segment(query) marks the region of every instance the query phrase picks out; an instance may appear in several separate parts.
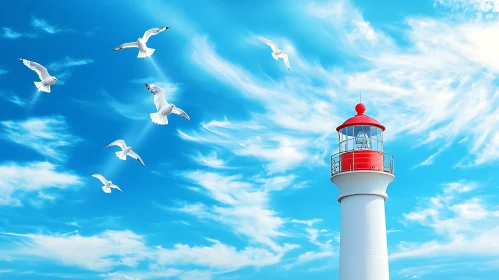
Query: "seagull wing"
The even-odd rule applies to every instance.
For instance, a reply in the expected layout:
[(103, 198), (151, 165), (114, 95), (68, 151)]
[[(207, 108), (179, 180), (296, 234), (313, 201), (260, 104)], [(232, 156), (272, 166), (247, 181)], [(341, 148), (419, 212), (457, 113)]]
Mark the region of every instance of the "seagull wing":
[(119, 191), (123, 192), (119, 187), (119, 186), (113, 184), (113, 185), (110, 186), (110, 188), (114, 188), (119, 190)]
[(168, 104), (166, 100), (165, 94), (165, 90), (162, 88), (153, 84), (145, 84), (146, 88), (153, 94), (154, 98), (154, 103), (156, 107), (157, 110), (159, 111), (161, 107), (166, 105)]
[(288, 69), (289, 72), (290, 69), (288, 55), (286, 53), (282, 53), (277, 57), (281, 57), (283, 59), (284, 63)]
[(132, 150), (131, 149), (128, 153), (129, 156), (135, 159), (141, 163), (143, 167), (144, 165), (145, 167), (145, 164), (139, 155), (137, 154)]
[(30, 61), (25, 59), (19, 58), (23, 63), (25, 65), (30, 69), (36, 72), (42, 81), (50, 77), (49, 73), (48, 73), (47, 69), (38, 63)]
[(112, 49), (111, 51), (117, 51), (127, 48), (138, 48), (138, 46), (137, 42), (128, 42), (130, 43), (125, 43), (117, 47)]
[(142, 39), (144, 42), (147, 42), (150, 37), (154, 35), (156, 35), (160, 33), (169, 29), (171, 27), (161, 27), (159, 28), (153, 28), (146, 31), (143, 36)]
[(123, 151), (126, 147), (126, 144), (124, 140), (117, 140), (113, 142), (105, 147), (104, 150), (112, 146), (119, 146)]
[(278, 48), (278, 44), (270, 40), (264, 38), (260, 38), (261, 42), (262, 41), (271, 47), (272, 51), (276, 52), (276, 51), (280, 50)]
[(105, 185), (106, 185), (108, 181), (101, 175), (99, 174), (93, 174), (92, 176), (98, 179)]
[(177, 115), (181, 116), (188, 120), (190, 120), (190, 117), (181, 109), (177, 107), (174, 107), (172, 111), (172, 113), (176, 114)]

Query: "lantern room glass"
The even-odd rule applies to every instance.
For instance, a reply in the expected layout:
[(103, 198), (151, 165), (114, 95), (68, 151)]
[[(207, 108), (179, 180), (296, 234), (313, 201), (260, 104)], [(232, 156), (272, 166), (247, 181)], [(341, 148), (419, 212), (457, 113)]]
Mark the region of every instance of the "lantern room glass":
[(357, 126), (351, 126), (343, 128), (339, 132), (339, 151), (340, 153), (357, 150), (369, 150), (383, 152), (383, 133), (382, 129), (375, 126), (361, 125)]

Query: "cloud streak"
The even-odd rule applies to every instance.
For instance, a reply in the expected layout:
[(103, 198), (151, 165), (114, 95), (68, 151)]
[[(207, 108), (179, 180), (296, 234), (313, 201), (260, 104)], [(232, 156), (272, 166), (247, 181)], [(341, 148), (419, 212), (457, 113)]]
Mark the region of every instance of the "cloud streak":
[(45, 200), (53, 200), (53, 197), (43, 193), (42, 191), (48, 190), (69, 188), (78, 186), (82, 183), (81, 178), (75, 175), (70, 172), (58, 171), (56, 166), (48, 162), (30, 162), (23, 164), (11, 162), (9, 163), (2, 163), (0, 166), (0, 206), (23, 206), (23, 202), (24, 198), (38, 192), (38, 198)]
[(81, 66), (89, 64), (95, 62), (94, 60), (90, 59), (76, 59), (68, 57), (67, 56), (64, 60), (56, 62), (50, 63), (47, 67), (47, 68), (52, 69), (56, 71), (63, 69), (77, 66)]
[(40, 18), (34, 17), (34, 15), (31, 19), (31, 25), (36, 28), (41, 30), (49, 34), (56, 34), (62, 32), (74, 31), (72, 29), (64, 28), (60, 28), (54, 25), (51, 25), (47, 20)]
[(405, 223), (409, 224), (416, 223), (433, 230), (439, 238), (431, 241), (419, 243), (411, 242), (401, 242), (398, 252), (392, 253), (389, 258), (396, 259), (442, 257), (449, 257), (463, 255), (472, 256), (495, 257), (499, 256), (499, 226), (499, 211), (495, 209), (492, 203), (488, 203), (484, 198), (473, 194), (479, 187), (476, 182), (456, 181), (445, 185), (442, 191), (433, 197), (423, 199), (425, 203), (413, 211), (404, 215)]
[(26, 147), (40, 154), (54, 159), (60, 161), (64, 161), (67, 157), (65, 153), (66, 149), (83, 140), (80, 138), (71, 134), (64, 118), (60, 116), (55, 116), (53, 117), (37, 117), (24, 120), (9, 120), (0, 122), (4, 139)]
[(3, 35), (2, 33), (2, 38), (7, 39), (16, 39), (24, 37), (29, 38), (34, 38), (38, 37), (34, 34), (24, 33), (17, 32), (7, 27), (2, 27)]
[[(184, 279), (193, 274), (213, 274), (229, 272), (244, 267), (262, 267), (278, 263), (283, 253), (275, 254), (265, 249), (246, 247), (239, 250), (214, 239), (206, 238), (207, 245), (195, 246), (176, 244), (170, 249), (159, 246), (147, 246), (145, 237), (128, 230), (119, 231), (107, 230), (96, 235), (84, 236), (77, 233), (68, 235), (62, 234), (45, 234), (41, 233), (33, 234), (22, 234), (6, 232), (1, 233), (7, 239), (20, 242), (12, 242), (9, 249), (0, 249), (2, 256), (15, 260), (30, 260), (36, 258), (54, 261), (66, 266), (78, 267), (97, 272), (109, 272), (100, 275), (112, 279), (124, 275), (135, 278), (146, 279), (159, 277), (178, 276), (184, 275)], [(209, 273), (201, 271), (192, 272), (171, 268), (176, 266), (185, 267), (186, 265), (204, 268), (210, 268), (213, 272)], [(151, 270), (142, 272), (136, 270), (137, 266), (147, 261)], [(110, 272), (116, 267), (127, 268), (131, 271), (117, 272)]]

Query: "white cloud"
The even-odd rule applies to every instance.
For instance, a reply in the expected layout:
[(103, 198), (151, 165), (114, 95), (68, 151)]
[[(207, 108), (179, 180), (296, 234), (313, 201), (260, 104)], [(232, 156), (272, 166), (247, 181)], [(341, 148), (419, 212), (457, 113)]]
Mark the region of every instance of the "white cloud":
[(236, 234), (245, 236), (254, 242), (265, 245), (277, 252), (284, 252), (296, 248), (296, 246), (287, 244), (280, 245), (276, 242), (277, 238), (287, 236), (281, 229), (286, 220), (277, 216), (275, 212), (269, 208), (269, 196), (267, 192), (262, 190), (250, 183), (241, 180), (241, 176), (225, 176), (217, 173), (201, 171), (190, 171), (181, 173), (181, 176), (193, 183), (199, 188), (192, 189), (204, 194), (217, 201), (218, 205), (207, 206), (201, 203), (188, 204), (184, 203), (183, 206), (169, 209), (189, 214), (201, 219), (208, 219), (229, 226)]
[(248, 266), (260, 267), (278, 263), (284, 253), (275, 254), (265, 249), (251, 247), (247, 247), (241, 250), (235, 248), (221, 243), (217, 240), (207, 238), (207, 241), (214, 243), (210, 246), (190, 246), (178, 244), (172, 249), (159, 249), (157, 263), (166, 266), (178, 263), (188, 263), (203, 267), (209, 267), (221, 270), (233, 270)]
[(101, 271), (109, 270), (117, 265), (131, 267), (135, 267), (139, 262), (147, 257), (148, 248), (143, 244), (143, 237), (130, 231), (112, 231), (108, 230), (97, 235), (86, 237), (78, 234), (70, 235), (54, 234), (56, 235), (2, 233), (13, 238), (17, 237), (25, 242), (22, 243), (16, 242), (17, 245), (11, 249), (3, 249), (2, 256), (6, 256), (13, 259), (25, 259), (38, 258), (58, 262), (63, 265), (70, 266), (76, 266), (90, 270)]
[(61, 61), (51, 63), (46, 67), (49, 69), (56, 71), (67, 68), (78, 66), (86, 65), (95, 62), (94, 60), (90, 59), (76, 59), (68, 57), (65, 57), (65, 59)]
[(308, 227), (312, 227), (314, 223), (321, 222), (324, 220), (320, 219), (304, 220), (298, 220), (295, 219), (291, 220), (291, 223), (295, 223), (304, 224), (308, 226)]
[(127, 118), (133, 120), (146, 120), (149, 116), (148, 112), (154, 112), (155, 108), (152, 99), (149, 95), (135, 95), (132, 101), (127, 102), (123, 102), (116, 99), (112, 95), (105, 91), (101, 91), (106, 100), (107, 105), (111, 107), (111, 109), (122, 117)]
[(80, 225), (76, 222), (70, 222), (65, 224), (76, 227), (81, 227), (81, 225)]
[(296, 182), (297, 176), (292, 174), (288, 175), (282, 176), (275, 176), (267, 178), (268, 177), (258, 176), (254, 177), (253, 180), (258, 183), (262, 184), (262, 188), (268, 192), (273, 191), (280, 191), (285, 189), (289, 187), (297, 188), (301, 188), (303, 187), (303, 183)]
[(234, 167), (227, 166), (227, 161), (224, 160), (219, 157), (219, 153), (215, 150), (214, 150), (210, 153), (206, 155), (205, 155), (199, 152), (199, 151), (195, 154), (189, 156), (193, 161), (201, 165), (202, 165), (213, 168), (219, 169), (234, 168)]
[(103, 279), (110, 280), (140, 280), (142, 279), (132, 277), (125, 274), (122, 274), (114, 272), (113, 273), (103, 274), (99, 275), (105, 278)]
[(51, 34), (55, 34), (61, 32), (74, 31), (71, 29), (63, 28), (59, 28), (53, 25), (49, 24), (47, 20), (39, 18), (33, 16), (31, 20), (31, 25), (36, 28), (40, 29), (47, 33)]
[(2, 135), (8, 140), (31, 149), (45, 156), (47, 156), (60, 161), (66, 159), (66, 155), (64, 153), (66, 148), (81, 141), (81, 138), (78, 137), (71, 134), (64, 118), (60, 116), (55, 116), (53, 117), (36, 117), (21, 121), (22, 120), (10, 120), (0, 122), (3, 127)]
[[(0, 233), (12, 241), (19, 238), (21, 242), (9, 242), (9, 246), (0, 250), (2, 257), (11, 260), (42, 261), (56, 262), (63, 265), (77, 267), (93, 271), (102, 272), (100, 276), (106, 279), (146, 279), (177, 276), (183, 279), (193, 279), (194, 275), (203, 275), (207, 277), (212, 274), (220, 274), (228, 272), (244, 267), (262, 267), (278, 263), (285, 252), (276, 254), (264, 249), (252, 247), (246, 247), (240, 250), (222, 243), (217, 240), (206, 238), (210, 246), (192, 246), (181, 244), (176, 244), (170, 249), (159, 246), (146, 246), (144, 237), (128, 230), (120, 231), (107, 230), (96, 235), (84, 236), (77, 233), (73, 234), (45, 234), (41, 233), (33, 234)], [(188, 271), (172, 268), (176, 266), (185, 267), (186, 265), (210, 269), (211, 271), (194, 270)], [(149, 263), (149, 270), (145, 271), (136, 270), (143, 263)], [(126, 268), (131, 271), (121, 271), (107, 272), (117, 267)]]
[(328, 251), (316, 252), (310, 251), (303, 254), (302, 254), (298, 257), (297, 264), (302, 264), (330, 257), (334, 255), (334, 252), (330, 251)]
[(484, 197), (473, 195), (478, 185), (473, 182), (460, 181), (446, 184), (442, 192), (433, 197), (423, 199), (425, 203), (414, 211), (403, 215), (407, 222), (414, 222), (426, 227), (433, 229), (438, 238), (434, 240), (422, 243), (402, 242), (399, 246), (399, 251), (390, 255), (392, 259), (423, 257), (445, 256), (449, 257), (464, 254), (468, 256), (474, 255), (481, 256), (499, 256), (499, 237), (499, 217), (495, 214), (497, 210), (487, 203)]
[(23, 37), (31, 38), (35, 38), (37, 36), (33, 34), (24, 33), (20, 33), (15, 31), (10, 28), (6, 27), (2, 27), (3, 32), (2, 37), (2, 38), (9, 39), (17, 39)]
[(52, 189), (62, 189), (77, 186), (81, 184), (81, 178), (68, 172), (57, 171), (55, 165), (47, 162), (32, 162), (22, 165), (15, 163), (3, 163), (0, 167), (0, 205), (22, 206), (23, 197), (29, 194), (38, 193), (39, 198), (43, 200), (53, 200), (54, 196), (46, 194), (41, 191)]
[(474, 12), (478, 18), (482, 18), (484, 12), (487, 15), (491, 15), (495, 13), (499, 13), (499, 0), (434, 0), (434, 4), (438, 4), (447, 7), (451, 8), (453, 11)]
[(420, 163), (413, 167), (414, 168), (425, 166), (428, 166), (433, 164), (436, 157), (451, 146), (452, 142), (450, 142), (445, 145), (437, 150), (436, 152), (432, 154), (426, 159)]
[(213, 273), (208, 272), (204, 271), (195, 270), (191, 271), (188, 271), (184, 273), (180, 276), (180, 280), (209, 280), (213, 279)]
[[(28, 102), (24, 99), (20, 98), (19, 96), (14, 93), (10, 91), (0, 91), (0, 98), (2, 98), (10, 102), (22, 107), (28, 104)], [(1, 71), (0, 69), (0, 73), (1, 75)]]
[(311, 145), (306, 140), (296, 139), (279, 133), (274, 130), (249, 123), (233, 122), (226, 119), (223, 121), (212, 121), (201, 124), (202, 128), (200, 132), (193, 132), (189, 134), (178, 130), (179, 136), (183, 139), (203, 143), (209, 143), (218, 145), (229, 149), (235, 154), (239, 156), (249, 156), (269, 163), (266, 168), (269, 174), (280, 172), (280, 173), (297, 166), (305, 160), (311, 165), (322, 164), (321, 160), (313, 161), (308, 159), (317, 159), (317, 155), (309, 155), (305, 150), (307, 144)]

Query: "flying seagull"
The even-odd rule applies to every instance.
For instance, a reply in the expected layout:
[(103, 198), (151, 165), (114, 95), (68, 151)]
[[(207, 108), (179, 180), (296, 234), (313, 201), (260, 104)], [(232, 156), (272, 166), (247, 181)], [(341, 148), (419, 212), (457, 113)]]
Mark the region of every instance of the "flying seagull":
[(288, 54), (279, 49), (277, 43), (274, 42), (270, 40), (264, 38), (260, 38), (261, 42), (262, 41), (271, 47), (272, 51), (272, 56), (275, 60), (279, 60), (277, 59), (282, 58), (286, 67), (288, 68), (288, 72), (290, 69), (288, 57)]
[(124, 140), (116, 140), (110, 144), (105, 147), (104, 150), (112, 146), (118, 146), (123, 150), (119, 152), (115, 152), (116, 156), (120, 159), (122, 160), (126, 160), (127, 155), (135, 159), (140, 162), (144, 167), (145, 165), (143, 161), (139, 155), (134, 152), (130, 146), (126, 146), (126, 144)]
[(30, 69), (36, 72), (38, 75), (41, 82), (34, 82), (34, 83), (38, 90), (39, 91), (50, 93), (50, 86), (56, 83), (57, 79), (56, 77), (52, 76), (50, 76), (46, 68), (41, 65), (38, 63), (30, 61), (25, 59), (19, 58), (23, 63), (25, 65)]
[(190, 117), (181, 109), (177, 107), (173, 104), (169, 104), (166, 100), (165, 95), (165, 90), (162, 88), (153, 84), (145, 84), (148, 90), (153, 94), (154, 98), (154, 103), (158, 112), (156, 113), (150, 113), (150, 117), (153, 123), (160, 125), (168, 125), (168, 120), (167, 116), (171, 113), (181, 116), (190, 121)]
[(154, 28), (147, 30), (144, 34), (142, 38), (137, 38), (139, 39), (135, 42), (131, 42), (123, 44), (111, 50), (112, 51), (116, 51), (121, 50), (127, 48), (139, 48), (139, 52), (137, 56), (139, 58), (151, 57), (155, 50), (155, 49), (146, 47), (146, 44), (148, 40), (151, 36), (156, 35), (160, 33), (169, 29), (171, 27), (161, 27), (159, 28)]
[(106, 193), (111, 193), (111, 188), (113, 188), (117, 189), (122, 192), (122, 191), (118, 186), (113, 184), (112, 181), (109, 181), (105, 179), (102, 175), (98, 174), (93, 174), (92, 176), (100, 180), (104, 185), (103, 187), (102, 185), (102, 190)]

